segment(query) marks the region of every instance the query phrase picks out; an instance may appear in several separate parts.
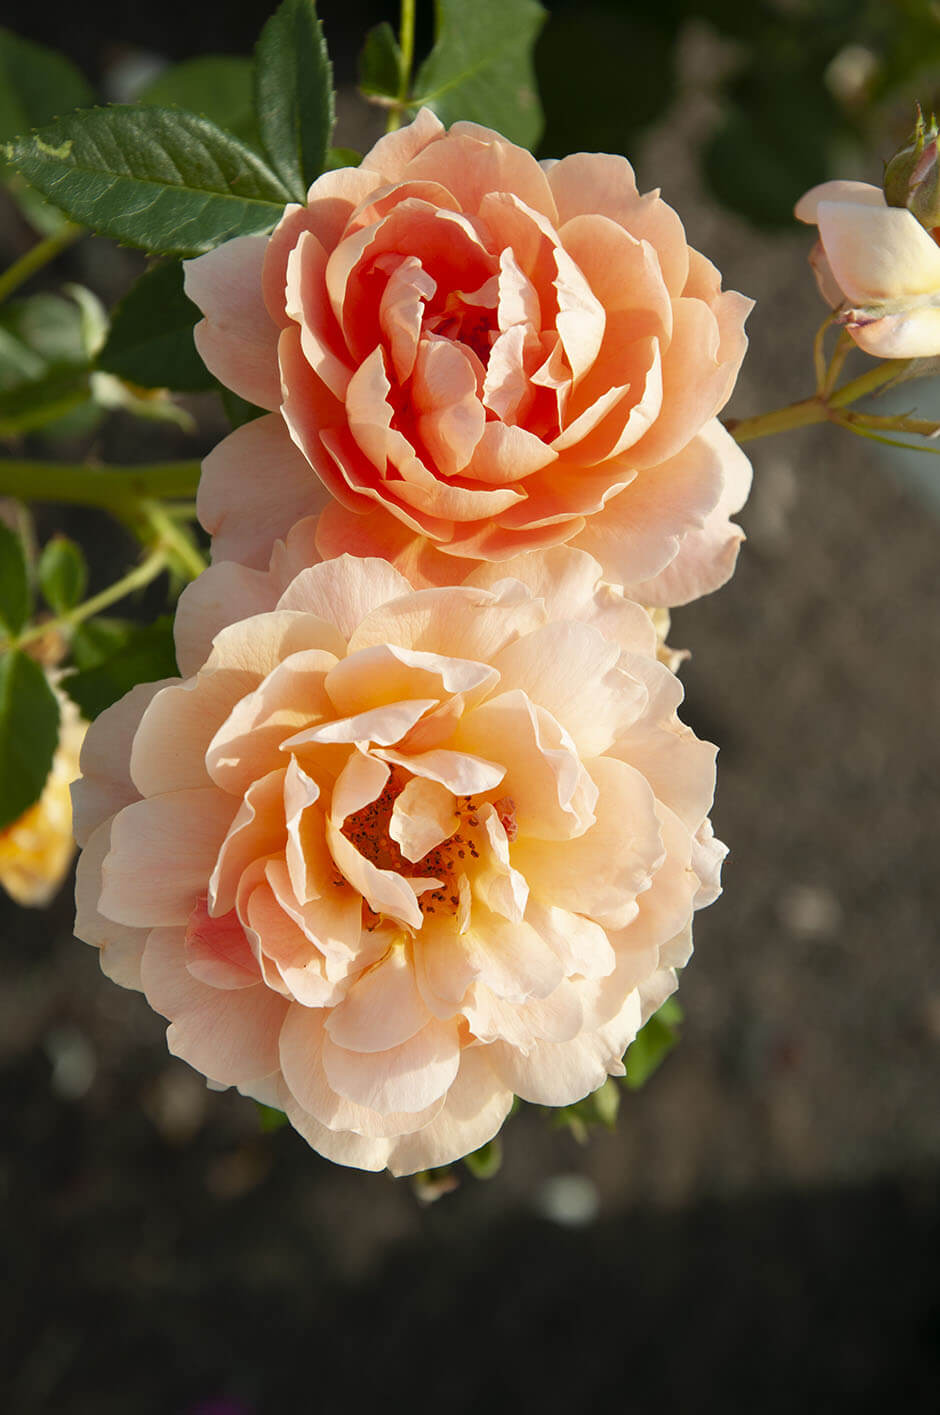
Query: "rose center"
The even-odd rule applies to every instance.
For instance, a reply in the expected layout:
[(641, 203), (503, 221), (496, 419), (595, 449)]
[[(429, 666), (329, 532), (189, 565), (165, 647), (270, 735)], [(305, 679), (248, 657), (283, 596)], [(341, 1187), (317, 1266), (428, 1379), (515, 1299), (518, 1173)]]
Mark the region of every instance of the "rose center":
[[(375, 800), (346, 819), (341, 831), (364, 858), (380, 869), (393, 871), (406, 878), (439, 880), (440, 885), (417, 896), (423, 914), (456, 913), (461, 901), (461, 877), (470, 877), (488, 847), (480, 810), (482, 803), (471, 796), (456, 797), (454, 807), (457, 823), (453, 833), (415, 861), (407, 859), (389, 832), (395, 803), (407, 784), (408, 775), (397, 765), (392, 770), (383, 790)], [(510, 842), (516, 837), (515, 807), (511, 799), (505, 796), (492, 804)]]

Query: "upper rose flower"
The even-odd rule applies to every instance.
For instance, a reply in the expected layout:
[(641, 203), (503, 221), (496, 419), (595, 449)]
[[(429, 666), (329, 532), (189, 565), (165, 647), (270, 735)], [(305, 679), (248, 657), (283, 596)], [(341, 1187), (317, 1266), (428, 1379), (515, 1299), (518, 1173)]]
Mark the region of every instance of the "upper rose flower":
[(914, 358), (940, 355), (940, 249), (934, 237), (907, 208), (887, 205), (882, 189), (856, 181), (831, 181), (813, 188), (802, 197), (795, 209), (796, 218), (819, 227), (819, 239), (810, 257), (821, 293), (860, 348), (879, 358)]
[[(140, 686), (98, 719), (88, 735), (75, 797), (76, 833), (84, 848), (79, 868), (77, 933), (100, 947), (103, 968), (170, 1019), (170, 1048), (208, 1076), (282, 1108), (315, 1149), (343, 1163), (404, 1173), (449, 1162), (486, 1142), (502, 1124), (514, 1094), (547, 1106), (572, 1103), (621, 1070), (623, 1050), (675, 984), (674, 968), (690, 955), (692, 911), (715, 896), (722, 853), (706, 822), (714, 783), (714, 753), (677, 720), (681, 686), (656, 656), (657, 634), (645, 611), (599, 580), (599, 565), (582, 552), (561, 548), (476, 571), (474, 585), (416, 591), (385, 562), (346, 556), (301, 570), (268, 613), (244, 598), (245, 618), (216, 633), (208, 596), (181, 606), (183, 680)], [(230, 607), (239, 612), (239, 586), (218, 567)]]
[(741, 534), (728, 519), (748, 494), (750, 465), (714, 417), (730, 395), (746, 346), (743, 324), (751, 302), (722, 288), (715, 267), (688, 246), (678, 217), (656, 192), (639, 195), (630, 165), (622, 157), (580, 154), (541, 167), (529, 153), (477, 124), (458, 123), (448, 132), (424, 109), (410, 126), (380, 140), (358, 168), (329, 172), (312, 184), (306, 206), (290, 206), (272, 236), (239, 238), (188, 264), (185, 288), (207, 317), (195, 331), (200, 354), (223, 383), (274, 414), (235, 431), (206, 461), (198, 506), (218, 558), (265, 566), (274, 540), (326, 502), (318, 533), (320, 554), (380, 555), (399, 565), (413, 582), (445, 583), (464, 578), (466, 561), (501, 561), (525, 550), (567, 541), (592, 552), (610, 577), (650, 604), (680, 604), (716, 587), (731, 574)]

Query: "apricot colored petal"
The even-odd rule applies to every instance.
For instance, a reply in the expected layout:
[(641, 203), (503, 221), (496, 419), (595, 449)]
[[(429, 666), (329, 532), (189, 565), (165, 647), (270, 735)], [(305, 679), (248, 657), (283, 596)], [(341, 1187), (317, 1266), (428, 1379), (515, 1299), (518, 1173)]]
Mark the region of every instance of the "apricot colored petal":
[[(681, 698), (681, 687), (666, 667), (655, 660), (631, 655), (628, 660), (631, 671), (646, 680), (652, 706), (645, 718), (626, 731), (611, 752), (639, 770), (649, 783), (656, 797), (676, 812), (690, 830), (696, 830), (710, 808), (714, 793), (716, 748), (710, 743), (700, 740), (675, 717), (676, 699)], [(662, 699), (662, 711), (657, 711), (656, 698)]]
[(394, 1142), (386, 1165), (396, 1177), (447, 1164), (481, 1147), (496, 1134), (509, 1112), (513, 1099), (511, 1090), (501, 1081), (491, 1063), (487, 1047), (464, 1048), (461, 1054), (459, 1072), (448, 1091), (443, 1105), (435, 1117), (420, 1129)]
[(208, 894), (209, 910), (213, 917), (224, 915), (235, 907), (242, 875), (254, 861), (283, 849), (286, 837), (283, 799), (285, 771), (281, 768), (270, 772), (251, 782), (224, 838), (219, 847), (209, 875)]
[(418, 345), (412, 381), (412, 396), (418, 432), (440, 472), (449, 477), (461, 473), (473, 457), (484, 431), (486, 413), (478, 397), (476, 375), (468, 358), (457, 345), (442, 339), (423, 338)]
[(335, 626), (344, 640), (348, 640), (362, 620), (374, 609), (389, 601), (411, 593), (412, 587), (406, 578), (391, 567), (384, 559), (358, 557), (348, 553), (327, 562), (308, 567), (293, 577), (278, 603), (278, 608), (300, 611), (313, 614)]
[(169, 791), (212, 786), (207, 768), (206, 755), (215, 732), (251, 688), (251, 678), (242, 671), (221, 669), (205, 669), (194, 678), (168, 684), (156, 693), (142, 714), (131, 752), (130, 773), (141, 796), (157, 796)]
[(209, 654), (215, 634), (230, 623), (273, 609), (276, 603), (277, 593), (268, 573), (229, 561), (218, 561), (185, 587), (177, 603), (174, 631), (177, 658), (183, 678), (193, 675), (201, 668)]
[(185, 937), (185, 963), (190, 974), (199, 981), (211, 986), (226, 989), (254, 986), (261, 980), (258, 966), (241, 923), (233, 910), (218, 919), (209, 915), (206, 900), (198, 900), (187, 926)]
[(445, 130), (439, 119), (427, 107), (422, 107), (416, 114), (412, 122), (381, 138), (364, 157), (360, 170), (377, 173), (386, 182), (395, 182), (401, 179), (406, 172), (411, 176), (414, 168), (414, 159), (427, 147), (443, 136)]
[(462, 210), (471, 214), (479, 213), (489, 193), (511, 193), (551, 221), (556, 220), (557, 213), (549, 184), (537, 161), (524, 149), (509, 142), (490, 129), (466, 122), (459, 122), (450, 128), (446, 142), (430, 143), (408, 163), (408, 179), (436, 181), (454, 195)]
[(267, 311), (262, 294), (262, 276), (267, 240), (265, 236), (235, 237), (198, 258), (185, 262), (185, 292), (207, 317), (194, 328), (195, 344), (203, 361), (220, 382), (253, 404), (274, 411), (281, 402), (277, 362), (278, 328)]
[(580, 762), (574, 742), (552, 716), (517, 688), (490, 699), (462, 718), (454, 742), (463, 750), (507, 764), (501, 788), (513, 803), (520, 840), (530, 837), (562, 841), (581, 833), (592, 824), (596, 793), (584, 765)]
[(346, 552), (363, 557), (382, 556), (416, 588), (421, 588), (452, 583), (454, 576), (453, 561), (439, 552), (430, 541), (407, 526), (383, 507), (378, 506), (364, 514), (350, 510), (336, 501), (331, 501), (317, 519), (317, 549), (324, 560)]
[(498, 563), (485, 563), (475, 568), (464, 581), (464, 585), (494, 590), (502, 580), (513, 579), (525, 585), (534, 599), (542, 600), (548, 622), (555, 619), (580, 619), (593, 603), (595, 588), (601, 577), (601, 565), (587, 553), (564, 546), (550, 548), (539, 555), (523, 554)]
[[(451, 586), (427, 589), (379, 608), (362, 621), (349, 643), (349, 656), (366, 647), (395, 646), (421, 654), (440, 656), (442, 673), (450, 659), (460, 668), (450, 669), (444, 682), (449, 691), (467, 692), (496, 682), (495, 672), (488, 664), (503, 645), (544, 621), (544, 610), (516, 587), (505, 586), (497, 593), (466, 586)], [(419, 658), (416, 664), (432, 668), (431, 663)], [(347, 671), (341, 665), (334, 674), (338, 678)]]
[(100, 965), (103, 972), (120, 986), (141, 991), (140, 962), (148, 930), (117, 923), (99, 912), (102, 865), (110, 849), (111, 822), (107, 820), (88, 835), (78, 860), (75, 889), (76, 913), (74, 932), (77, 938), (98, 948)]
[[(598, 1088), (609, 1074), (622, 1075), (621, 1054), (599, 1033), (585, 1033), (565, 1043), (536, 1042), (526, 1055), (503, 1042), (495, 1042), (489, 1049), (494, 1068), (505, 1084), (522, 1099), (535, 1104), (558, 1106), (575, 1103)], [(638, 998), (632, 1003), (636, 1016), (636, 1028), (640, 1026)]]
[(285, 536), (296, 521), (319, 510), (326, 498), (323, 489), (302, 453), (295, 447), (280, 415), (272, 415), (249, 422), (228, 435), (204, 460), (197, 502), (200, 522), (213, 538), (213, 555), (216, 560), (234, 560), (258, 569), (266, 569), (274, 541)]
[(649, 605), (675, 606), (685, 604), (715, 590), (729, 579), (733, 572), (744, 532), (729, 519), (744, 503), (750, 490), (752, 473), (748, 459), (717, 419), (708, 424), (690, 447), (705, 445), (720, 460), (723, 484), (719, 500), (700, 525), (692, 524), (681, 536), (675, 558), (654, 577), (629, 584), (629, 593)]
[(344, 718), (334, 719), (304, 730), (285, 740), (283, 746), (285, 750), (316, 744), (349, 744), (369, 742), (384, 747), (401, 740), (430, 708), (436, 707), (437, 699), (416, 699), (395, 702)]
[(386, 340), (393, 370), (399, 383), (404, 383), (411, 375), (414, 368), (427, 301), (431, 299), (436, 290), (436, 283), (423, 268), (419, 257), (412, 255), (406, 257), (390, 276), (383, 290), (379, 305), (379, 323)]
[(331, 1087), (347, 1099), (383, 1114), (400, 1111), (412, 1114), (423, 1111), (445, 1094), (458, 1072), (461, 1054), (456, 1025), (433, 1019), (409, 1040), (387, 1050), (364, 1053), (339, 1047), (326, 1032), (322, 1045), (322, 1058), (325, 1075)]
[(647, 700), (644, 686), (623, 674), (617, 666), (620, 655), (620, 646), (607, 640), (599, 631), (583, 623), (565, 621), (547, 624), (501, 649), (493, 664), (500, 673), (500, 691), (522, 690), (531, 701), (548, 710), (569, 734), (582, 758), (602, 754), (643, 711)]
[[(101, 911), (117, 921), (138, 927), (185, 924), (212, 870), (220, 846), (236, 813), (238, 802), (215, 788), (171, 792), (157, 798), (131, 803), (116, 815), (111, 826), (111, 849), (102, 869)], [(140, 869), (141, 859), (146, 861), (146, 871)]]
[[(349, 656), (336, 665), (328, 675), (326, 686), (332, 700), (339, 712), (356, 714), (374, 709), (380, 711), (393, 710), (397, 703), (417, 701), (414, 694), (423, 693), (422, 710), (413, 716), (411, 727), (426, 710), (453, 693), (480, 697), (498, 681), (496, 671), (487, 663), (402, 647), (393, 642), (379, 643), (369, 647), (354, 647), (358, 633), (351, 642)], [(400, 739), (396, 737), (380, 744), (387, 746)]]
[(705, 428), (673, 457), (643, 472), (583, 525), (573, 543), (596, 558), (608, 579), (629, 586), (639, 585), (663, 570), (678, 554), (682, 536), (697, 527), (704, 527), (707, 517), (718, 507), (725, 487), (726, 468), (741, 454), (729, 451), (730, 436), (713, 424)]
[(496, 762), (463, 752), (438, 749), (417, 753), (389, 750), (378, 750), (376, 755), (390, 763), (403, 766), (424, 781), (442, 786), (453, 796), (471, 796), (493, 789), (502, 782), (505, 776), (505, 767)]
[(263, 985), (239, 989), (217, 989), (195, 979), (185, 967), (185, 938), (182, 929), (155, 928), (148, 937), (141, 966), (143, 988), (151, 1007), (172, 1021), (167, 1033), (168, 1049), (213, 1080), (224, 1085), (238, 1084), (273, 1072), (278, 1066), (277, 1040), (288, 1003)]
[(412, 862), (420, 860), (432, 849), (454, 834), (460, 821), (455, 811), (455, 793), (439, 782), (425, 777), (415, 776), (406, 785), (395, 801), (389, 826), (389, 837), (398, 844), (404, 858)]
[(324, 689), (326, 675), (336, 661), (333, 655), (321, 649), (311, 649), (286, 656), (255, 690), (243, 695), (215, 731), (205, 749), (205, 765), (213, 781), (228, 792), (243, 793), (259, 778), (286, 765), (283, 753), (300, 729), (309, 730), (312, 723), (322, 722), (333, 714), (332, 704)]
[(485, 483), (504, 486), (527, 478), (556, 461), (558, 454), (556, 450), (523, 428), (496, 421), (486, 423), (469, 465), (464, 469), (463, 476)]
[(310, 368), (336, 398), (343, 398), (353, 372), (341, 330), (324, 293), (327, 253), (312, 232), (304, 231), (288, 257), (286, 271), (285, 304), (286, 313), (300, 328), (301, 348)]
[(578, 974), (586, 978), (598, 978), (607, 976), (615, 969), (615, 955), (607, 933), (602, 927), (584, 916), (559, 907), (530, 893), (526, 914), (527, 921), (555, 951), (567, 975)]
[(84, 847), (92, 833), (118, 811), (140, 797), (130, 775), (130, 761), (134, 738), (145, 710), (155, 695), (177, 680), (165, 679), (157, 682), (136, 685), (120, 700), (102, 712), (86, 733), (79, 759), (81, 775), (71, 786), (73, 832), (79, 845)]
[(403, 941), (391, 948), (385, 956), (353, 982), (343, 1001), (331, 1010), (325, 1022), (326, 1033), (338, 1047), (364, 1054), (387, 1051), (408, 1041), (431, 1022), (431, 1016), (422, 1001), (416, 985), (409, 951)]
[[(439, 1098), (422, 1111), (414, 1113), (396, 1112), (385, 1114), (358, 1104), (339, 1094), (330, 1084), (323, 1066), (322, 1052), (325, 1035), (323, 1012), (295, 1006), (290, 1011), (282, 1029), (280, 1040), (280, 1061), (284, 1082), (288, 1090), (287, 1112), (293, 1123), (315, 1148), (329, 1157), (368, 1168), (382, 1168), (387, 1158), (390, 1138), (405, 1134), (426, 1124), (439, 1112), (443, 1098)], [(375, 1164), (366, 1164), (360, 1156), (373, 1153), (379, 1156)], [(348, 1158), (350, 1142), (356, 1159)]]
[(303, 231), (310, 230), (325, 249), (331, 249), (340, 240), (353, 212), (375, 189), (377, 182), (373, 174), (360, 168), (342, 168), (322, 174), (309, 190), (315, 199), (306, 205), (288, 204), (280, 221), (268, 239), (263, 275), (263, 286), (265, 302), (272, 318), (283, 327), (288, 321), (285, 311), (286, 267), (290, 252), (296, 245)]
[(554, 255), (557, 272), (554, 282), (557, 301), (555, 323), (575, 384), (591, 369), (603, 343), (606, 320), (604, 307), (576, 262), (565, 248), (560, 245), (555, 248)]
[[(655, 248), (646, 240), (639, 239), (610, 218), (600, 214), (588, 214), (574, 217), (563, 225), (560, 233), (566, 249), (583, 274), (610, 321), (612, 315), (632, 315), (629, 331), (632, 338), (652, 336), (668, 341), (671, 336), (673, 319), (670, 295)], [(621, 324), (621, 339), (628, 326)]]
[(530, 839), (520, 836), (513, 848), (514, 863), (527, 878), (532, 892), (571, 912), (582, 913), (608, 928), (624, 927), (636, 913), (636, 896), (648, 886), (664, 855), (652, 790), (640, 773), (627, 764), (603, 756), (589, 763), (590, 775), (598, 789), (594, 824), (581, 834), (566, 840)]
[(685, 282), (688, 266), (688, 248), (682, 224), (675, 212), (653, 192), (640, 197), (631, 165), (622, 157), (604, 154), (575, 154), (559, 160), (549, 171), (548, 180), (558, 207), (559, 221), (563, 225), (577, 216), (599, 214), (612, 220), (638, 239), (647, 239), (656, 251), (671, 295), (680, 294)]

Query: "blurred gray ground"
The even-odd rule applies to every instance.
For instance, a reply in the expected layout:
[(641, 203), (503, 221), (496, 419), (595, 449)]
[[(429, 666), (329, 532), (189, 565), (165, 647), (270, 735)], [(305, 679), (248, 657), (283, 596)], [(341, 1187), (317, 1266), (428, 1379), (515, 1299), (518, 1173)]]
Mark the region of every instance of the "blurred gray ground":
[[(737, 1369), (753, 1408), (867, 1409), (879, 1390), (916, 1397), (936, 1378), (937, 1286), (928, 1287), (940, 1152), (940, 955), (938, 951), (940, 791), (936, 510), (897, 455), (828, 427), (752, 444), (755, 490), (741, 519), (749, 535), (734, 580), (715, 596), (674, 614), (673, 642), (688, 647), (686, 721), (721, 746), (715, 828), (730, 847), (723, 898), (696, 920), (696, 952), (679, 989), (686, 1020), (681, 1045), (643, 1092), (623, 1095), (618, 1128), (582, 1149), (528, 1108), (505, 1128), (503, 1173), (420, 1209), (407, 1183), (332, 1168), (289, 1133), (260, 1136), (252, 1106), (235, 1096), (208, 1094), (195, 1074), (165, 1054), (162, 1020), (100, 976), (94, 951), (72, 941), (67, 897), (50, 914), (9, 917), (0, 970), (0, 1092), (11, 1116), (0, 1179), (12, 1217), (10, 1339), (16, 1349), (10, 1411), (185, 1412), (186, 1398), (238, 1397), (227, 1410), (305, 1410), (288, 1373), (337, 1326), (353, 1324), (363, 1345), (341, 1350), (356, 1379), (323, 1408), (356, 1410), (381, 1379), (368, 1369), (370, 1349), (395, 1372), (413, 1371), (408, 1345), (432, 1330), (440, 1346), (413, 1359), (452, 1362), (436, 1385), (408, 1387), (413, 1408), (472, 1408), (468, 1391), (502, 1409), (498, 1384), (484, 1388), (457, 1336), (497, 1322), (509, 1352), (515, 1331), (542, 1353), (524, 1384), (518, 1349), (505, 1394), (560, 1409), (607, 1391), (598, 1370), (631, 1411), (733, 1409)], [(638, 153), (640, 186), (661, 185), (696, 244), (720, 266), (727, 285), (755, 297), (750, 356), (729, 412), (742, 417), (811, 392), (810, 341), (823, 312), (805, 262), (812, 235), (760, 236), (704, 199), (691, 149), (708, 94), (695, 86), (703, 67), (692, 35), (683, 105)], [(561, 1343), (579, 1333), (578, 1381), (552, 1363), (553, 1322)], [(247, 1356), (246, 1311), (271, 1352), (270, 1364)], [(740, 1284), (741, 1308), (719, 1320), (729, 1284)], [(131, 1359), (149, 1371), (142, 1387), (120, 1374)], [(586, 1223), (576, 1236), (550, 1225), (552, 1215)], [(643, 1373), (631, 1390), (618, 1350)], [(675, 1332), (691, 1371), (669, 1361)], [(192, 1378), (165, 1371), (182, 1351)]]

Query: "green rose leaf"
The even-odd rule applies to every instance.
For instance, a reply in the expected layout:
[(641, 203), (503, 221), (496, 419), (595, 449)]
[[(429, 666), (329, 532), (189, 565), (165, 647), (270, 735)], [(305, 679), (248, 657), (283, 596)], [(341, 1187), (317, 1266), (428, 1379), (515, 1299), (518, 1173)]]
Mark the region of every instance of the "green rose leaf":
[(37, 662), (21, 651), (11, 650), (0, 656), (0, 830), (13, 823), (39, 799), (49, 772), (58, 741), (59, 705), (45, 674)]
[(39, 586), (46, 601), (55, 614), (64, 614), (81, 601), (87, 588), (88, 572), (84, 555), (80, 547), (73, 541), (63, 536), (56, 536), (47, 542), (40, 557), (38, 568)]
[(624, 1059), (626, 1071), (625, 1082), (630, 1089), (640, 1089), (658, 1068), (679, 1040), (679, 1026), (684, 1014), (675, 998), (668, 998), (657, 1012), (650, 1017), (628, 1049)]
[(162, 71), (138, 96), (137, 103), (165, 107), (178, 107), (200, 115), (252, 146), (258, 145), (259, 137), (254, 105), (252, 60), (237, 56), (211, 55), (182, 62)]
[(398, 99), (402, 81), (403, 56), (398, 41), (390, 24), (384, 21), (368, 32), (358, 65), (358, 86), (363, 95), (371, 97)]
[(293, 199), (303, 203), (308, 186), (326, 169), (335, 114), (331, 64), (313, 0), (284, 0), (262, 29), (255, 51), (255, 89), (257, 114), (263, 145), (272, 164)]
[[(0, 140), (10, 139), (20, 133), (47, 123), (58, 115), (94, 102), (94, 94), (84, 77), (72, 63), (61, 54), (0, 28)], [(0, 179), (10, 179), (11, 192), (32, 225), (44, 235), (53, 235), (67, 223), (64, 215), (43, 201), (37, 193), (0, 161)]]
[(233, 237), (267, 231), (280, 217), (289, 195), (278, 178), (250, 148), (209, 121), (185, 110), (131, 105), (81, 110), (0, 148), (21, 174), (74, 220), (101, 234), (158, 254), (198, 255)]
[(91, 665), (65, 677), (61, 684), (86, 718), (91, 721), (139, 683), (178, 675), (173, 638), (173, 621), (171, 616), (163, 616), (151, 625), (141, 626), (129, 624), (120, 625), (115, 621), (102, 621), (113, 625), (110, 631), (97, 635), (98, 661), (94, 662), (96, 643), (88, 634), (83, 635), (81, 650), (73, 643), (73, 653), (77, 660), (80, 652)]
[(193, 340), (193, 327), (201, 317), (200, 309), (184, 294), (182, 265), (178, 260), (158, 264), (146, 272), (113, 311), (110, 334), (97, 360), (98, 368), (143, 388), (166, 388), (187, 392), (204, 391), (215, 387), (215, 381), (198, 355)]
[(515, 143), (532, 148), (539, 140), (543, 121), (532, 60), (533, 45), (547, 15), (537, 0), (475, 0), (471, 6), (464, 0), (436, 0), (436, 43), (418, 74), (411, 106), (429, 106), (446, 125), (461, 119), (470, 120), (495, 128)]
[(19, 634), (28, 620), (31, 609), (31, 598), (26, 553), (21, 537), (0, 521), (0, 623), (11, 637)]

